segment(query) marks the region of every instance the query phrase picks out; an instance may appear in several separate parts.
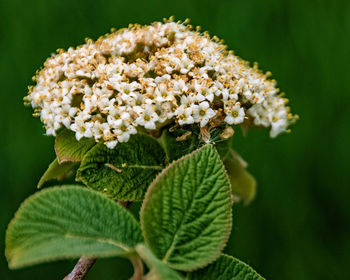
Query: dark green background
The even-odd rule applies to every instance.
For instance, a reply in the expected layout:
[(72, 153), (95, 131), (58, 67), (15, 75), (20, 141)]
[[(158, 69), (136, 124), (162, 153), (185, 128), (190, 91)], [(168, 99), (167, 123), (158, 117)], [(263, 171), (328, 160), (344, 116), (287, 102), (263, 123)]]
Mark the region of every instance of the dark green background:
[[(259, 181), (259, 191), (256, 199), (250, 207), (234, 206), (234, 224), (231, 238), (226, 251), (247, 262), (268, 279), (347, 279), (350, 274), (350, 199), (349, 169), (350, 78), (350, 1), (283, 0), (244, 0), (236, 1), (202, 0), (148, 1), (46, 0), (36, 1), (0, 0), (0, 75), (1, 79), (0, 166), (1, 193), (0, 198), (0, 232), (1, 240), (0, 279), (61, 279), (74, 265), (74, 261), (64, 261), (16, 271), (9, 271), (4, 256), (4, 230), (22, 200), (34, 192), (38, 179), (54, 156), (53, 147), (53, 138), (43, 136), (44, 131), (39, 120), (31, 117), (32, 109), (23, 107), (22, 99), (35, 71), (54, 50), (83, 43), (85, 37), (95, 38), (105, 33), (112, 27), (120, 28), (132, 23), (148, 23), (173, 15), (178, 19), (192, 18), (192, 23), (224, 39), (230, 48), (247, 60), (259, 62), (262, 69), (272, 71), (281, 89), (286, 92), (291, 101), (292, 111), (300, 115), (300, 119), (290, 133), (270, 140), (267, 131), (250, 131), (246, 138), (237, 133), (234, 141), (235, 147), (249, 163), (249, 168)], [(127, 261), (119, 259), (99, 260), (87, 279), (126, 279), (132, 270)]]

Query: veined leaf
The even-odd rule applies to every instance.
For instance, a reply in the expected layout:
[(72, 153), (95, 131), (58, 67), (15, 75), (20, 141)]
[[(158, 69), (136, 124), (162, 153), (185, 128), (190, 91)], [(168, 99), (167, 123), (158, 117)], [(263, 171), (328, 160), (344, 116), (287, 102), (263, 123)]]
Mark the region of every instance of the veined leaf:
[(131, 214), (120, 205), (97, 192), (79, 186), (64, 186), (44, 190), (33, 195), (22, 204), (8, 228), (6, 235), (6, 255), (10, 269), (18, 268), (44, 262), (68, 258), (77, 258), (81, 256), (102, 257), (124, 255), (134, 251), (135, 245), (143, 241), (141, 230), (137, 222)]
[(95, 140), (91, 138), (83, 138), (78, 141), (75, 137), (75, 133), (67, 129), (58, 134), (55, 140), (55, 149), (58, 160), (60, 164), (64, 162), (80, 162), (88, 151), (96, 144)]
[(145, 280), (183, 280), (184, 278), (179, 273), (175, 271), (166, 264), (155, 257), (151, 251), (144, 245), (140, 244), (136, 246), (136, 250), (137, 252), (146, 263), (149, 268), (150, 268), (150, 272), (146, 275)]
[(231, 182), (232, 190), (233, 194), (240, 199), (242, 199), (245, 204), (249, 204), (254, 198), (256, 193), (256, 181), (254, 177), (236, 160), (227, 157), (224, 162), (224, 164)]
[(40, 179), (38, 184), (37, 187), (40, 188), (44, 185), (43, 184), (47, 182), (53, 180), (57, 179), (56, 180), (60, 181), (64, 179), (69, 176), (69, 175), (77, 164), (78, 163), (72, 162), (65, 162), (61, 164), (58, 163), (58, 159), (56, 158), (49, 166), (47, 170), (45, 172)]
[(176, 161), (163, 171), (153, 182), (147, 192), (141, 211), (141, 224), (146, 243), (159, 259), (176, 269), (185, 270), (192, 270), (204, 266), (217, 258), (227, 241), (232, 225), (232, 209), (231, 188), (222, 163), (217, 152), (212, 145), (207, 145), (202, 148)]
[(102, 142), (94, 147), (87, 153), (82, 162), (80, 167), (77, 172), (77, 180), (81, 181), (88, 186), (96, 190), (103, 192), (114, 199), (132, 201), (143, 199), (145, 191), (149, 185), (156, 176), (164, 167), (163, 163), (165, 158), (165, 154), (159, 143), (150, 136), (139, 134), (132, 136), (128, 142), (124, 143), (118, 143), (114, 149), (109, 149)]
[(208, 266), (204, 268), (188, 274), (186, 280), (200, 280), (204, 279), (209, 280), (264, 280), (264, 278), (262, 277), (248, 265), (236, 259), (231, 256), (225, 255), (223, 254), (213, 263)]

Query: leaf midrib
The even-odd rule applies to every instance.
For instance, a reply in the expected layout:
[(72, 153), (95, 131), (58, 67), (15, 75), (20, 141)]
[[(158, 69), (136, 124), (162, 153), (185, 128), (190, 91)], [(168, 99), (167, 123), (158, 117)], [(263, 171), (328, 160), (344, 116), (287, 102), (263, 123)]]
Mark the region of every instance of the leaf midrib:
[(91, 237), (84, 235), (76, 234), (67, 232), (67, 233), (63, 235), (64, 237), (71, 238), (80, 238), (84, 239), (91, 240), (101, 243), (106, 243), (120, 248), (127, 252), (132, 250), (131, 249), (131, 248), (121, 243), (119, 243), (112, 239), (108, 239), (95, 237)]
[[(188, 212), (188, 209), (191, 209), (194, 199), (195, 198), (199, 188), (196, 188), (196, 189), (192, 197), (188, 207), (185, 212), (185, 213), (182, 217), (181, 222), (178, 228), (175, 233), (171, 244), (165, 255), (162, 260), (162, 261), (167, 262), (167, 260), (169, 257), (172, 251), (175, 246), (175, 242), (179, 233), (179, 232), (183, 225), (185, 220), (184, 217), (185, 217), (187, 212)], [(185, 177), (186, 177), (188, 169), (186, 169), (186, 175), (181, 177), (183, 181)]]
[[(132, 168), (147, 169), (162, 170), (163, 168), (162, 166), (158, 165), (126, 165), (125, 167), (121, 166), (119, 166), (119, 167), (109, 163), (107, 163), (115, 168), (123, 170), (123, 169)], [(105, 164), (105, 166), (109, 167), (109, 168), (113, 169), (113, 168)]]
[[(63, 237), (64, 238), (71, 239), (75, 238), (80, 239), (90, 240), (94, 241), (98, 243), (103, 243), (112, 245), (117, 247), (125, 251), (125, 252), (129, 252), (132, 251), (130, 247), (124, 245), (124, 244), (116, 242), (115, 240), (107, 238), (92, 237), (80, 234), (78, 234), (70, 232), (66, 232), (66, 233), (61, 235), (55, 234), (51, 237), (57, 236), (55, 237), (59, 238), (59, 239)], [(49, 241), (45, 241), (42, 243), (48, 243), (53, 241), (51, 240)]]

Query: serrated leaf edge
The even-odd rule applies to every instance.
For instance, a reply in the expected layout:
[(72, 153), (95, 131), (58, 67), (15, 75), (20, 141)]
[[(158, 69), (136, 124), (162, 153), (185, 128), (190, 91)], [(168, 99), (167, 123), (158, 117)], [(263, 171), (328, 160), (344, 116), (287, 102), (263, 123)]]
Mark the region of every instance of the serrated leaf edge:
[[(5, 256), (8, 262), (9, 269), (16, 269), (42, 263), (45, 262), (58, 260), (68, 258), (76, 258), (71, 255), (66, 255), (59, 258), (54, 258), (56, 257), (51, 258), (49, 257), (45, 259), (45, 261), (40, 260), (38, 261), (29, 262), (24, 265), (16, 266), (11, 265), (11, 258), (9, 255), (7, 245), (8, 232), (13, 223), (15, 223), (20, 213), (27, 203), (29, 203), (38, 196), (42, 195), (43, 193), (57, 189), (61, 189), (63, 188), (67, 189), (80, 188), (86, 191), (96, 194), (113, 202), (112, 199), (109, 198), (97, 191), (90, 189), (77, 185), (64, 185), (60, 186), (55, 186), (45, 189), (39, 191), (30, 196), (23, 201), (18, 208), (14, 216), (11, 220), (6, 229), (5, 236)], [(106, 243), (108, 243), (125, 250), (125, 253), (117, 254), (119, 256), (126, 256), (135, 252), (135, 249), (124, 245), (120, 245), (116, 242), (110, 239), (97, 239), (98, 240), (102, 240)], [(137, 224), (139, 223), (134, 216), (130, 212), (131, 220)], [(105, 253), (103, 257), (109, 257), (116, 256), (116, 254), (110, 253)], [(93, 253), (86, 256), (94, 257)], [(98, 257), (102, 257), (101, 255)], [(109, 242), (112, 241), (113, 243)]]
[[(224, 165), (215, 147), (211, 144), (206, 144), (198, 149), (174, 161), (165, 168), (159, 173), (150, 185), (145, 195), (140, 211), (140, 219), (141, 229), (144, 234), (145, 226), (143, 222), (144, 209), (154, 188), (156, 184), (163, 175), (171, 168), (178, 163), (185, 159), (190, 157), (204, 149), (210, 146), (220, 163), (225, 175), (227, 181), (229, 185), (228, 192), (227, 190), (227, 195), (230, 199), (231, 203), (230, 207), (228, 209), (228, 213), (230, 218), (229, 221), (230, 224), (229, 229), (224, 236), (222, 244), (219, 247), (219, 253), (216, 254), (205, 263), (197, 266), (189, 268), (185, 266), (171, 265), (173, 264), (162, 261), (170, 267), (176, 269), (190, 272), (205, 267), (216, 260), (222, 253), (222, 251), (226, 245), (228, 241), (232, 228), (232, 206), (234, 201), (231, 190), (232, 189), (228, 175)], [(150, 242), (143, 233), (145, 244), (149, 244)]]
[[(247, 266), (256, 273), (259, 277), (265, 280), (265, 278), (260, 275), (257, 271), (248, 264), (230, 255), (223, 253), (221, 254), (220, 255), (220, 256), (224, 256), (229, 258), (235, 261), (240, 264), (245, 265), (243, 266)], [(188, 273), (186, 276), (186, 280), (190, 280), (189, 275)], [(209, 263), (208, 266), (210, 265)]]

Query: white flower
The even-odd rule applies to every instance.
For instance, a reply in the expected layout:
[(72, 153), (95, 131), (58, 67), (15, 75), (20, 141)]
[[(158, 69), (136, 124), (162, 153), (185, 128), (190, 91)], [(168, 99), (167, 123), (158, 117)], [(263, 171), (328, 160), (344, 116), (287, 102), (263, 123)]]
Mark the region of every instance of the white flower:
[(116, 129), (114, 131), (115, 135), (116, 135), (119, 142), (127, 142), (132, 134), (136, 134), (137, 132), (137, 131), (134, 126), (125, 121), (123, 121), (120, 126)]
[(209, 100), (207, 101), (212, 102), (214, 98), (214, 93), (211, 91), (209, 91), (209, 87), (207, 85), (199, 83), (197, 80), (193, 80), (193, 81), (192, 85), (195, 92), (194, 94), (195, 98), (198, 102), (200, 102), (204, 100)]
[(205, 102), (201, 102), (198, 106), (195, 107), (194, 114), (194, 118), (195, 122), (199, 122), (201, 127), (204, 127), (209, 121), (209, 120), (215, 116), (216, 116), (216, 113), (209, 107), (209, 103), (207, 101), (203, 101)]
[(111, 140), (113, 141), (108, 141), (106, 142), (106, 146), (111, 149), (112, 149), (117, 145), (118, 141), (116, 140)]
[[(214, 81), (213, 85), (209, 88), (209, 92), (213, 93), (216, 96), (221, 96), (223, 101), (225, 101), (229, 98), (230, 92), (229, 94), (229, 89), (224, 87), (224, 85), (218, 81)], [(235, 97), (238, 99), (238, 98), (237, 94)]]
[(274, 138), (281, 133), (287, 131), (287, 128), (288, 124), (285, 120), (281, 119), (280, 119), (273, 122), (272, 121), (270, 133), (270, 137)]
[(175, 114), (173, 110), (174, 106), (174, 104), (170, 102), (162, 102), (164, 103), (156, 104), (156, 111), (159, 117), (159, 120), (157, 120), (161, 123), (163, 123), (167, 120), (169, 120), (173, 118)]
[(46, 135), (49, 135), (56, 136), (56, 130), (51, 123), (47, 123), (46, 128), (45, 126), (46, 130)]
[(193, 61), (190, 60), (186, 54), (183, 54), (182, 58), (181, 56), (181, 64), (179, 66), (181, 74), (185, 74), (189, 72), (194, 66), (194, 65)]
[(146, 106), (139, 107), (135, 112), (139, 115), (138, 116), (136, 119), (136, 123), (141, 126), (146, 127), (144, 128), (152, 130), (156, 129), (156, 122), (157, 122), (159, 118), (158, 115), (153, 108), (154, 107), (150, 105), (146, 105)]
[(177, 118), (178, 123), (181, 125), (192, 124), (194, 123), (194, 119), (192, 115), (194, 112), (194, 111), (193, 107), (188, 107), (185, 105), (181, 105), (176, 109), (175, 114)]
[(182, 79), (177, 79), (179, 80), (174, 80), (173, 83), (173, 88), (174, 92), (181, 95), (182, 93), (187, 92), (188, 88), (185, 81)]
[(75, 118), (75, 122), (70, 126), (70, 129), (76, 133), (76, 139), (79, 140), (83, 137), (89, 138), (93, 136), (92, 131), (92, 129), (93, 123), (89, 122), (85, 122), (83, 119), (78, 116), (79, 117)]
[(244, 121), (245, 114), (244, 110), (240, 105), (239, 103), (232, 106), (232, 103), (228, 102), (227, 103), (229, 104), (225, 109), (226, 116), (224, 120), (226, 123), (231, 124), (229, 125), (243, 123)]
[(113, 139), (112, 132), (111, 133), (111, 128), (108, 123), (102, 123), (100, 128), (102, 129), (102, 138), (106, 141), (110, 139)]
[(271, 127), (270, 136), (273, 138), (277, 136), (279, 134), (283, 132), (287, 131), (288, 123), (287, 118), (288, 120), (288, 115), (285, 108), (284, 107), (280, 107), (280, 109), (276, 111), (275, 110), (273, 114), (270, 114), (269, 119), (270, 117)]
[(100, 122), (99, 121), (95, 121), (91, 123), (93, 124), (92, 125), (91, 129), (93, 136), (97, 142), (98, 141), (103, 137), (103, 127), (102, 127)]
[(56, 111), (55, 122), (61, 124), (63, 124), (66, 128), (70, 128), (70, 124), (73, 118), (77, 112), (78, 111), (77, 108), (71, 107), (67, 105), (66, 105), (61, 108), (58, 108)]
[(248, 114), (254, 118), (254, 124), (257, 126), (262, 126), (267, 127), (270, 125), (270, 121), (271, 117), (269, 117), (270, 113), (267, 111), (265, 109), (261, 104), (256, 104), (247, 110)]
[(141, 85), (139, 83), (135, 82), (128, 83), (124, 82), (120, 82), (122, 83), (115, 85), (117, 90), (118, 90), (121, 95), (123, 99), (126, 99), (131, 95), (135, 94), (136, 90), (140, 88)]
[(164, 84), (159, 84), (155, 90), (155, 92), (154, 92), (156, 96), (155, 98), (155, 102), (160, 103), (169, 101), (173, 101), (175, 100), (174, 93), (172, 90), (173, 89), (168, 89), (168, 87)]

